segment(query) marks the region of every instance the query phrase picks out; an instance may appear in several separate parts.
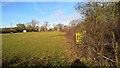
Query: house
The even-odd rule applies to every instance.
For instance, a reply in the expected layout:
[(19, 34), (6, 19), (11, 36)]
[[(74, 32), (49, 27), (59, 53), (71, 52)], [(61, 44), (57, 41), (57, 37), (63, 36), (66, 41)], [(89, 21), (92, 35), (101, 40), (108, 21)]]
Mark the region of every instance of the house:
[(28, 31), (27, 30), (23, 30), (24, 33)]

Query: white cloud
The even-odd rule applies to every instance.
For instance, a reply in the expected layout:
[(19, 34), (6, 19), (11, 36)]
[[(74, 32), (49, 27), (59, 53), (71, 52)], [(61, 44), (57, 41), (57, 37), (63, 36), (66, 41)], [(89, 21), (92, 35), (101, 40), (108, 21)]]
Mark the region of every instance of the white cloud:
[(61, 10), (57, 10), (55, 11), (53, 16), (58, 16), (63, 14), (64, 12)]
[(61, 18), (62, 16), (63, 18), (64, 11), (60, 10), (56, 10), (56, 11), (52, 13), (51, 17), (53, 20), (57, 20)]
[(81, 15), (78, 13), (74, 13), (65, 15), (64, 12), (65, 11), (60, 10), (56, 10), (52, 16), (51, 14), (51, 19), (50, 20), (56, 21), (56, 22), (65, 24), (66, 25), (70, 23), (70, 21), (72, 21), (74, 19), (81, 19)]
[(69, 21), (75, 19), (80, 19), (80, 14), (76, 13), (74, 13), (72, 14), (66, 15), (61, 18), (61, 21)]

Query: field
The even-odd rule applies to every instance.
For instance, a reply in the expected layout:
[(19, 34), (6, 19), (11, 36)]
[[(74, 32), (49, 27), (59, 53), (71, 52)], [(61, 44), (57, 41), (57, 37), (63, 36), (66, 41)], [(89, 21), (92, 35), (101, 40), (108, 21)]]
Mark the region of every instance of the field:
[(71, 56), (70, 55), (71, 52), (70, 51), (71, 47), (64, 35), (66, 34), (62, 32), (28, 32), (26, 33), (19, 33), (7, 34), (3, 34), (2, 37), (2, 43), (3, 41), (2, 48), (2, 58), (3, 66), (7, 65), (10, 66), (19, 66), (23, 65), (21, 66), (27, 65), (27, 66), (44, 65), (50, 65), (55, 66), (64, 65), (68, 65), (73, 61), (73, 57)]

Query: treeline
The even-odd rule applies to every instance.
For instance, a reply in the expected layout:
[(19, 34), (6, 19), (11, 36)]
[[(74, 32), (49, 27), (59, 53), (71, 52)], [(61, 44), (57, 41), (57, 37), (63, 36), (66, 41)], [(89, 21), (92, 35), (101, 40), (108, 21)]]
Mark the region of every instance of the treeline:
[(25, 25), (26, 24), (19, 23), (15, 26), (17, 27), (4, 28), (0, 28), (0, 33), (12, 33), (23, 32), (23, 30), (26, 30), (28, 32), (34, 32), (47, 31), (58, 31), (56, 30), (62, 31), (66, 31), (64, 30), (68, 29), (68, 26), (65, 25), (60, 23), (55, 25), (51, 28), (49, 25), (52, 25), (48, 23), (50, 22), (45, 21), (47, 22), (43, 22), (45, 23), (41, 26), (39, 26), (39, 21), (36, 21), (34, 18), (33, 20)]
[[(89, 2), (87, 3), (77, 3), (75, 7), (76, 10), (83, 16), (83, 20), (82, 22), (78, 21), (78, 24), (71, 28), (70, 29), (67, 33), (69, 37), (70, 39), (71, 37), (72, 42), (76, 47), (73, 49), (76, 51), (77, 57), (78, 57), (82, 60), (83, 57), (85, 62), (87, 61), (88, 66), (112, 66), (119, 67), (120, 63), (120, 2)], [(79, 39), (80, 41), (77, 45), (76, 42), (75, 37), (75, 33), (82, 33), (82, 37)]]
[(37, 32), (39, 28), (38, 25), (38, 20), (37, 22), (34, 18), (31, 22), (27, 23), (27, 25), (20, 23), (17, 24), (16, 27), (2, 28), (1, 29), (1, 33), (12, 33), (10, 32), (14, 33), (19, 32), (23, 32), (23, 30), (27, 30), (27, 32), (33, 32), (31, 31)]

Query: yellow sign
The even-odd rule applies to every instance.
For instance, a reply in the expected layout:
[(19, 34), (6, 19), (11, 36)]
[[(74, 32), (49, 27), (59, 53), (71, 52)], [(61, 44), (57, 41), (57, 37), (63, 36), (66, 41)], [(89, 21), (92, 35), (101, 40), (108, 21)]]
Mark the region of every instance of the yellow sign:
[(76, 44), (78, 44), (82, 42), (83, 36), (86, 32), (87, 31), (82, 31), (84, 32), (74, 34), (76, 35)]
[(80, 43), (82, 35), (81, 33), (76, 33), (76, 44)]

